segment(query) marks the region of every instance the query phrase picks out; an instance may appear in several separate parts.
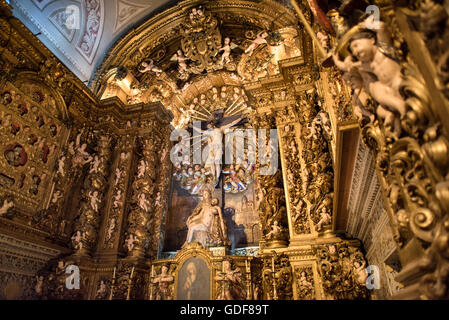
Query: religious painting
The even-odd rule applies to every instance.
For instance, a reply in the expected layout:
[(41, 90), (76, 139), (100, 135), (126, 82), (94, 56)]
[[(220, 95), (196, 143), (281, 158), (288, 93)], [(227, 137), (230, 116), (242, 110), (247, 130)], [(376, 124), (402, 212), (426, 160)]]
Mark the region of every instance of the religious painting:
[(232, 249), (255, 245), (257, 245), (260, 239), (259, 224), (259, 217), (254, 205), (254, 184), (248, 184), (246, 190), (238, 193), (225, 193), (225, 204), (224, 215), (228, 228), (228, 237), (232, 244)]
[(177, 300), (211, 300), (211, 287), (210, 283), (211, 279), (210, 270), (204, 260), (198, 257), (192, 257), (185, 261), (178, 273), (177, 284)]

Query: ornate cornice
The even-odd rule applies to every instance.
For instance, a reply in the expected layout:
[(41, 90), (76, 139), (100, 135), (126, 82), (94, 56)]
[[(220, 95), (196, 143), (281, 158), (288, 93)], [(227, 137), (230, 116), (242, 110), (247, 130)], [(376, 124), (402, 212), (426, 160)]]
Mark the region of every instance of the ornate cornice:
[[(116, 42), (99, 68), (93, 81), (92, 86), (93, 91), (97, 93), (100, 88), (102, 78), (107, 73), (109, 69), (115, 66), (125, 65), (125, 61), (133, 61), (136, 52), (145, 53), (148, 57), (155, 49), (160, 48), (169, 47), (173, 42), (180, 39), (180, 33), (176, 31), (183, 23), (188, 10), (193, 7), (201, 4), (210, 12), (220, 18), (222, 14), (227, 15), (231, 14), (234, 16), (238, 15), (248, 19), (252, 19), (254, 27), (265, 28), (267, 29), (276, 24), (280, 27), (292, 25), (296, 25), (296, 18), (291, 10), (287, 9), (282, 5), (273, 1), (267, 0), (256, 3), (252, 1), (242, 0), (233, 1), (229, 0), (219, 1), (208, 1), (188, 0), (180, 3), (151, 18), (140, 26), (132, 30), (125, 36)], [(133, 62), (136, 67), (139, 61)], [(278, 18), (282, 12), (282, 19)], [(223, 22), (226, 23), (226, 19), (222, 18)]]

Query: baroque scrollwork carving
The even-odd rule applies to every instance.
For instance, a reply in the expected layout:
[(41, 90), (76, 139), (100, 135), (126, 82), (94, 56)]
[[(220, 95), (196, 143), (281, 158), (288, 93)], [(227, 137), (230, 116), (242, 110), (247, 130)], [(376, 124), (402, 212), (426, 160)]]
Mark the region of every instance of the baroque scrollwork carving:
[(131, 296), (131, 291), (135, 282), (134, 280), (135, 274), (136, 269), (134, 265), (128, 262), (120, 261), (117, 268), (116, 268), (113, 276), (110, 296), (110, 300), (114, 299), (115, 300), (129, 300)]
[[(419, 281), (420, 285), (411, 293), (414, 297), (437, 298), (447, 297), (447, 275), (444, 271), (448, 264), (446, 252), (447, 242), (445, 238), (447, 234), (447, 151), (448, 146), (445, 121), (440, 115), (441, 108), (447, 108), (447, 100), (441, 105), (438, 93), (428, 83), (428, 77), (420, 73), (423, 63), (420, 56), (430, 53), (435, 65), (427, 67), (436, 70), (445, 64), (446, 41), (442, 40), (447, 33), (447, 13), (438, 1), (411, 1), (403, 9), (402, 4), (393, 9), (379, 2), (384, 14), (384, 21), (380, 21), (380, 28), (374, 32), (365, 28), (370, 21), (362, 21), (355, 25), (342, 27), (336, 51), (346, 60), (335, 59), (336, 65), (345, 72), (353, 88), (353, 96), (358, 95), (359, 105), (366, 120), (361, 121), (362, 135), (365, 142), (374, 152), (381, 183), (392, 220), (393, 230), (401, 251), (413, 245), (423, 255), (403, 262), (404, 266), (397, 279), (410, 285)], [(403, 17), (407, 17), (414, 29), (420, 32), (428, 49), (416, 47), (415, 39), (408, 36)], [(438, 88), (444, 96), (444, 73)], [(425, 270), (423, 276), (413, 278), (420, 270)], [(343, 25), (348, 22), (341, 18), (339, 24)], [(408, 43), (410, 51), (404, 49)]]
[(104, 204), (104, 196), (107, 184), (106, 184), (109, 171), (109, 163), (111, 155), (111, 148), (112, 138), (110, 135), (100, 132), (96, 132), (97, 144), (95, 147), (96, 154), (92, 158), (82, 194), (82, 200), (79, 211), (79, 215), (75, 223), (74, 233), (72, 236), (72, 246), (77, 253), (84, 254), (89, 252), (97, 240), (102, 207)]
[(305, 164), (302, 175), (302, 185), (307, 201), (310, 205), (310, 216), (313, 222), (316, 231), (322, 231), (330, 226), (332, 222), (332, 218), (333, 180), (334, 176), (330, 140), (332, 136), (330, 128), (330, 122), (327, 113), (321, 109), (316, 100), (316, 94), (313, 90), (303, 96), (298, 106), (299, 120), (301, 126), (302, 158)]
[(313, 268), (310, 266), (299, 266), (294, 268), (296, 280), (297, 299), (302, 300), (312, 300), (316, 299), (315, 286), (313, 272)]
[(264, 299), (271, 300), (291, 300), (293, 297), (292, 284), (293, 286), (293, 279), (292, 268), (288, 256), (284, 254), (277, 255), (273, 250), (272, 256), (264, 257), (262, 276), (263, 274), (263, 285)]
[(186, 19), (181, 29), (183, 36), (181, 44), (185, 57), (179, 50), (177, 58), (179, 66), (179, 71), (182, 72), (188, 71), (185, 65), (185, 59), (190, 59), (194, 63), (190, 70), (195, 73), (200, 73), (204, 70), (210, 71), (216, 68), (215, 57), (218, 53), (221, 47), (222, 41), (217, 19), (201, 7), (197, 8), (193, 8)]
[(131, 152), (133, 138), (129, 136), (125, 136), (119, 143), (118, 149), (121, 150), (117, 157), (117, 164), (113, 172), (112, 195), (109, 205), (109, 215), (105, 216), (106, 221), (104, 232), (103, 249), (110, 249), (115, 248), (117, 236), (121, 228), (121, 220), (122, 214), (126, 201), (127, 187), (126, 183), (128, 174), (127, 171), (130, 165), (132, 155)]
[(322, 278), (323, 288), (330, 299), (334, 299), (338, 300), (345, 299), (366, 299), (370, 296), (365, 283), (366, 278), (360, 279), (360, 272), (366, 272), (364, 268), (366, 264), (363, 254), (358, 247), (347, 243), (344, 242), (340, 243), (321, 246), (317, 248), (317, 252), (319, 259), (319, 271)]
[(292, 108), (281, 111), (277, 116), (278, 121), (277, 126), (280, 132), (282, 144), (281, 147), (284, 154), (286, 177), (287, 181), (286, 186), (289, 191), (290, 207), (292, 223), (294, 226), (294, 232), (297, 234), (307, 234), (311, 232), (307, 210), (308, 206), (304, 199), (306, 189), (304, 187), (303, 183), (304, 173), (299, 160), (300, 156), (300, 150), (296, 138), (296, 128), (295, 121), (290, 122), (280, 121), (283, 119), (288, 120), (286, 119), (292, 120), (290, 115), (294, 112), (290, 109)]
[(132, 188), (133, 190), (131, 210), (128, 215), (128, 224), (126, 244), (128, 251), (128, 256), (143, 257), (147, 249), (151, 249), (150, 239), (151, 227), (151, 222), (154, 217), (153, 199), (155, 192), (155, 186), (156, 174), (155, 170), (156, 166), (156, 158), (154, 138), (149, 137), (147, 138), (140, 138), (139, 141), (141, 152), (137, 162), (137, 171)]

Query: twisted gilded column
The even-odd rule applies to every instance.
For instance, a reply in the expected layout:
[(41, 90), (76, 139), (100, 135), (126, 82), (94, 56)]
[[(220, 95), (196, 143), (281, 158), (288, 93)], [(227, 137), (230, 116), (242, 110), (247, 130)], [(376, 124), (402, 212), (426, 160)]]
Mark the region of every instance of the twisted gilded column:
[(157, 190), (155, 190), (154, 201), (154, 215), (152, 231), (152, 239), (151, 243), (154, 245), (150, 248), (149, 256), (156, 257), (157, 254), (164, 238), (164, 234), (166, 218), (166, 214), (168, 210), (168, 201), (170, 189), (170, 183), (172, 164), (169, 156), (171, 144), (169, 138), (171, 131), (169, 127), (167, 127), (160, 131), (158, 140), (159, 142), (161, 153), (158, 154), (158, 167), (157, 171), (158, 173), (156, 182)]
[(112, 139), (109, 134), (97, 132), (97, 144), (95, 147), (96, 154), (92, 156), (91, 164), (87, 175), (85, 179), (81, 197), (81, 204), (79, 210), (79, 215), (75, 223), (74, 232), (72, 236), (72, 245), (76, 255), (89, 255), (97, 240), (99, 224), (100, 224), (101, 210), (104, 204), (104, 196), (107, 185), (107, 179), (109, 171), (109, 162), (111, 158), (111, 143)]
[(289, 214), (290, 238), (294, 238), (298, 235), (310, 234), (311, 230), (308, 212), (309, 202), (305, 197), (307, 188), (308, 177), (300, 151), (301, 141), (298, 140), (297, 135), (300, 130), (297, 118), (295, 116), (295, 105), (293, 104), (280, 110), (276, 114), (276, 123), (279, 134), (279, 144), (281, 159), (283, 170), (284, 185), (286, 190), (287, 208)]
[(116, 149), (115, 160), (111, 168), (111, 172), (109, 180), (109, 190), (105, 213), (99, 240), (97, 247), (97, 251), (102, 254), (116, 255), (119, 249), (120, 234), (124, 227), (124, 214), (126, 206), (128, 190), (128, 182), (131, 177), (132, 167), (133, 153), (135, 138), (129, 135), (124, 135), (118, 143)]
[[(345, 74), (353, 89), (353, 107), (360, 123), (363, 141), (373, 152), (377, 171), (390, 221), (391, 227), (396, 239), (402, 270), (395, 279), (405, 286), (395, 297), (399, 299), (448, 299), (449, 261), (449, 156), (449, 120), (447, 116), (449, 108), (449, 96), (447, 92), (447, 73), (449, 52), (446, 41), (449, 29), (447, 8), (438, 1), (418, 1), (399, 2), (387, 1), (373, 1), (380, 9), (380, 20), (375, 30), (369, 28), (369, 21), (360, 21), (355, 17), (341, 17), (336, 10), (331, 17), (337, 29), (335, 64)], [(350, 49), (356, 40), (365, 41), (364, 50), (373, 54), (363, 57), (363, 64), (373, 69), (361, 69), (356, 65), (349, 66), (342, 62), (357, 58)], [(357, 73), (372, 72), (373, 77), (368, 86)], [(383, 41), (367, 42), (366, 40), (374, 37)]]
[(151, 219), (153, 218), (154, 206), (154, 199), (156, 172), (157, 167), (156, 148), (154, 137), (140, 137), (138, 142), (140, 151), (136, 162), (136, 171), (132, 188), (132, 194), (130, 207), (130, 211), (128, 215), (128, 225), (127, 232), (125, 236), (125, 247), (128, 257), (139, 259), (144, 258), (146, 250), (151, 244)]
[[(256, 171), (257, 176), (256, 207), (259, 214), (262, 233), (262, 237), (264, 241), (264, 246), (268, 248), (281, 248), (287, 246), (288, 238), (288, 226), (285, 196), (282, 180), (281, 167), (276, 168), (275, 174), (261, 175), (262, 168), (269, 166), (258, 163)], [(274, 116), (265, 114), (259, 117), (255, 116), (253, 123), (254, 129), (266, 129), (268, 137), (270, 129), (275, 128)], [(265, 146), (259, 142), (258, 146), (259, 160), (262, 152), (264, 154), (278, 152), (277, 148), (273, 147), (278, 145), (272, 141), (267, 137), (267, 142)]]

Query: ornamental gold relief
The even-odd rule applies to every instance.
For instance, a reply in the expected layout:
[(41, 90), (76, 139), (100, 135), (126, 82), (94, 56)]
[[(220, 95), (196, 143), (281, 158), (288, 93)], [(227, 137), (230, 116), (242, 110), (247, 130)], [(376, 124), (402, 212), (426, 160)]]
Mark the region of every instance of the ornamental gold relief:
[[(339, 36), (334, 61), (351, 85), (355, 110), (361, 123), (363, 140), (374, 152), (379, 176), (397, 243), (402, 253), (403, 271), (395, 278), (408, 284), (419, 283), (419, 289), (407, 292), (409, 298), (447, 298), (447, 291), (442, 283), (447, 282), (447, 276), (440, 272), (448, 263), (444, 251), (448, 243), (444, 239), (448, 231), (447, 224), (446, 192), (447, 184), (447, 132), (448, 124), (445, 117), (448, 109), (444, 75), (441, 71), (441, 66), (445, 65), (447, 48), (437, 39), (443, 39), (449, 30), (447, 13), (437, 1), (414, 1), (396, 6), (387, 6), (381, 2), (383, 18), (376, 31), (367, 29), (368, 21), (363, 21), (351, 26), (343, 18), (339, 17)], [(420, 263), (429, 267), (425, 275), (411, 280), (411, 276), (417, 272)], [(364, 86), (367, 80), (365, 71), (372, 72), (374, 85)], [(414, 247), (415, 252), (421, 252), (422, 257), (407, 254), (407, 247)], [(361, 70), (354, 60), (359, 59), (369, 69)], [(417, 31), (418, 38), (412, 36), (412, 31)], [(349, 51), (357, 45), (362, 45), (358, 49)], [(405, 45), (409, 45), (409, 51), (403, 50)], [(372, 55), (362, 55), (371, 50)]]

